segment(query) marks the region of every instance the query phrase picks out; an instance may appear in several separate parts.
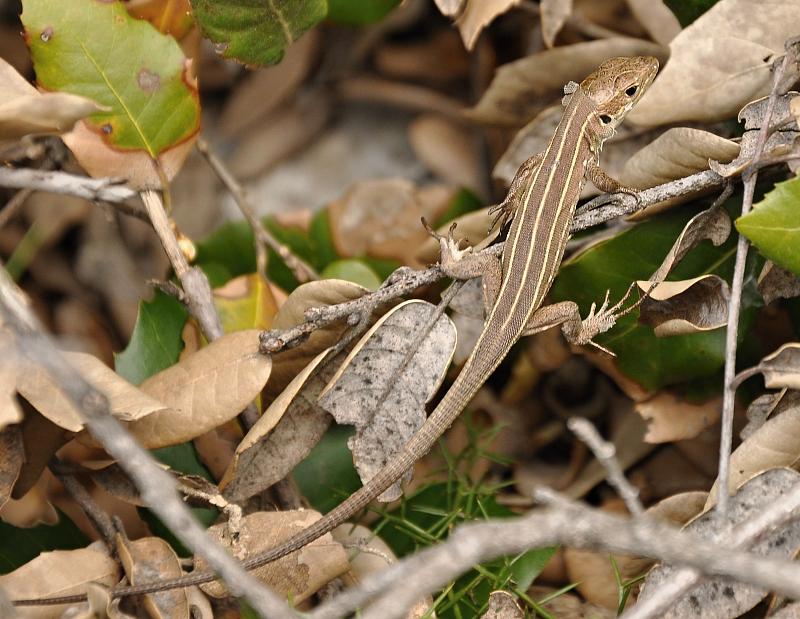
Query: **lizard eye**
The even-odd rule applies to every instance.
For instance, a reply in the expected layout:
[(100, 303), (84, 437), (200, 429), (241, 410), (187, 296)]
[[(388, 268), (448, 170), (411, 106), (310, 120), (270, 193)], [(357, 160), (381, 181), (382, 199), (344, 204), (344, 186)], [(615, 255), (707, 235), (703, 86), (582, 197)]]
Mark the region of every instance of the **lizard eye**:
[(634, 85), (632, 86), (631, 86), (625, 90), (625, 94), (629, 97), (633, 97), (636, 93), (638, 89), (638, 85)]
[(599, 119), (601, 123), (605, 125), (609, 124), (612, 120), (611, 116), (607, 115), (608, 114), (604, 114), (599, 116)]

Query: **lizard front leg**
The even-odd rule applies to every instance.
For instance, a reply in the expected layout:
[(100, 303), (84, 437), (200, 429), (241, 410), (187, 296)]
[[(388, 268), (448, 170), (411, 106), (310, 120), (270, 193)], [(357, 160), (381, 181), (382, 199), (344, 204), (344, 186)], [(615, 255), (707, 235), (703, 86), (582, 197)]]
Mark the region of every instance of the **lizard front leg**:
[(544, 158), (545, 152), (540, 152), (527, 159), (520, 167), (517, 171), (512, 181), (505, 199), (499, 204), (490, 208), (489, 213), (496, 215), (490, 227), (490, 231), (494, 229), (499, 223), (501, 228), (507, 224), (513, 217), (519, 204), (520, 197), (519, 194), (528, 184), (532, 175), (539, 166)]
[(472, 247), (460, 249), (459, 242), (453, 236), (456, 226), (455, 222), (451, 225), (447, 236), (441, 235), (434, 231), (423, 217), (422, 221), (427, 230), (440, 244), (440, 267), (447, 276), (455, 279), (464, 280), (481, 277), (485, 313), (488, 315), (495, 302), (502, 283), (502, 269), (500, 260), (496, 256), (483, 254), (475, 254)]
[(543, 307), (536, 311), (531, 317), (521, 336), (531, 335), (551, 328), (560, 325), (565, 338), (571, 343), (577, 345), (591, 345), (613, 356), (612, 352), (594, 342), (593, 338), (597, 335), (605, 332), (612, 328), (618, 319), (638, 307), (640, 301), (623, 310), (622, 307), (629, 297), (634, 288), (632, 284), (621, 300), (609, 308), (609, 292), (607, 292), (604, 301), (598, 311), (596, 304), (592, 304), (587, 318), (582, 319), (577, 304), (571, 301), (562, 302)]
[(592, 160), (586, 165), (585, 175), (586, 179), (590, 181), (601, 191), (608, 193), (622, 193), (631, 195), (639, 202), (639, 190), (624, 185), (606, 173), (596, 161)]

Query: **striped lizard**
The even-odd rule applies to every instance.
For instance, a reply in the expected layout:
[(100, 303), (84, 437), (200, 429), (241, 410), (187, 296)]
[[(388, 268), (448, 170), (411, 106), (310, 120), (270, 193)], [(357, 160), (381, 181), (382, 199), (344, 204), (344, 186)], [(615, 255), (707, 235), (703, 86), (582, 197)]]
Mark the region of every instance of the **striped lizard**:
[[(400, 478), (414, 463), (431, 449), (509, 352), (513, 344), (521, 337), (560, 325), (567, 339), (577, 345), (593, 344), (592, 337), (613, 327), (624, 299), (608, 308), (608, 295), (597, 312), (593, 305), (587, 318), (582, 320), (576, 303), (569, 301), (541, 307), (563, 257), (580, 191), (586, 178), (604, 192), (637, 193), (607, 175), (598, 165), (601, 148), (656, 76), (658, 61), (651, 57), (610, 58), (579, 84), (572, 82), (565, 87), (564, 113), (545, 151), (528, 159), (517, 172), (505, 201), (500, 206), (502, 223), (511, 222), (501, 259), (495, 256), (473, 253), (471, 248), (461, 250), (453, 235), (453, 227), (446, 237), (433, 233), (440, 243), (442, 271), (457, 280), (482, 276), (484, 303), (488, 314), (483, 331), (455, 381), (422, 426), (404, 446), (368, 483), (323, 517), (275, 547), (242, 562), (247, 569), (257, 568), (299, 549), (345, 522)], [(111, 590), (114, 598), (200, 584), (216, 579), (215, 574), (206, 572)], [(41, 603), (64, 603), (86, 599), (80, 595), (37, 601)]]

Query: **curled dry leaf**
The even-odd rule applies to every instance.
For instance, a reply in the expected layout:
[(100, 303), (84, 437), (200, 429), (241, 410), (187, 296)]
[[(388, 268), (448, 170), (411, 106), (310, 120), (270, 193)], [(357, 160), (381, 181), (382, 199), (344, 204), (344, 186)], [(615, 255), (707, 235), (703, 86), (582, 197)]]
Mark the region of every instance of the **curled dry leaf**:
[(434, 0), (435, 4), (442, 14), (448, 17), (455, 17), (460, 13), (467, 0)]
[[(362, 582), (369, 577), (384, 570), (398, 560), (388, 545), (367, 528), (362, 525), (345, 524), (338, 527), (332, 531), (333, 538), (343, 546), (349, 553), (350, 570), (342, 577), (346, 585), (353, 586)], [(421, 619), (428, 617), (433, 607), (431, 596), (427, 596), (418, 602), (409, 612), (405, 619)]]
[[(120, 421), (134, 421), (158, 411), (165, 411), (167, 405), (126, 381), (96, 357), (85, 353), (67, 352), (65, 356), (75, 369), (94, 387), (108, 398), (111, 412)], [(83, 426), (83, 416), (62, 393), (58, 385), (42, 367), (31, 365), (18, 375), (17, 391), (44, 416), (57, 425), (72, 432), (80, 431)]]
[(663, 0), (627, 0), (628, 6), (636, 19), (645, 29), (654, 41), (666, 47), (682, 29), (674, 13), (668, 8)]
[(732, 116), (746, 103), (769, 92), (772, 80), (770, 68), (774, 55), (782, 53), (786, 39), (800, 31), (800, 15), (794, 2), (772, 1), (760, 3), (757, 8), (748, 0), (721, 0), (677, 35), (670, 43), (670, 61), (629, 116), (634, 123), (652, 125), (686, 121), (716, 122)]
[[(742, 108), (737, 117), (740, 123), (744, 122), (744, 132), (741, 138), (739, 156), (726, 165), (715, 161), (709, 161), (710, 168), (725, 177), (735, 176), (743, 171), (745, 167), (749, 165), (755, 153), (758, 140), (758, 135), (768, 104), (768, 97), (763, 97), (749, 103)], [(793, 120), (789, 109), (790, 101), (797, 95), (796, 91), (777, 97), (770, 123), (772, 125), (781, 125), (779, 129), (770, 134), (764, 147), (763, 154), (776, 156), (789, 152), (793, 146), (796, 139), (800, 134), (797, 123)]]
[[(727, 324), (730, 289), (726, 281), (715, 275), (705, 275), (687, 280), (662, 282), (655, 287), (641, 304), (639, 322), (653, 327), (656, 337), (665, 337), (702, 332), (719, 328)], [(652, 284), (647, 281), (640, 281), (636, 283), (645, 294)]]
[[(34, 559), (10, 573), (0, 576), (0, 588), (12, 592), (15, 598), (22, 599), (50, 597), (74, 594), (84, 592), (88, 583), (95, 582), (112, 588), (119, 580), (117, 563), (98, 544), (79, 550), (44, 552)], [(18, 614), (21, 619), (59, 619), (70, 605), (54, 605), (18, 609)]]
[[(721, 542), (720, 535), (753, 517), (791, 489), (800, 480), (800, 474), (789, 469), (775, 468), (750, 479), (740, 487), (731, 500), (727, 517), (723, 522), (715, 512), (705, 512), (687, 525), (684, 530), (705, 539)], [(720, 619), (739, 616), (751, 609), (767, 595), (767, 591), (745, 584), (719, 578), (706, 580), (670, 606), (663, 615), (664, 619), (700, 616), (711, 619)], [(784, 558), (791, 558), (800, 544), (800, 523), (793, 522), (783, 528), (773, 531), (751, 547), (749, 551), (759, 555)], [(676, 567), (660, 565), (650, 571), (638, 599), (646, 599), (661, 588), (675, 573)]]
[(232, 94), (226, 102), (219, 119), (219, 132), (226, 138), (230, 139), (239, 135), (248, 128), (255, 128), (258, 121), (263, 119), (279, 105), (295, 93), (306, 77), (317, 55), (319, 44), (319, 32), (312, 30), (301, 37), (293, 44), (287, 48), (286, 54), (279, 64), (249, 71), (233, 90)]
[(67, 93), (40, 93), (6, 61), (0, 57), (0, 142), (14, 140), (28, 134), (62, 133), (70, 130), (77, 121), (91, 114), (108, 109), (92, 100), (81, 96)]
[(715, 398), (699, 404), (688, 402), (668, 391), (662, 391), (651, 398), (642, 402), (635, 403), (634, 408), (638, 414), (648, 421), (647, 432), (643, 440), (649, 443), (657, 443), (672, 442), (696, 437), (704, 430), (716, 423), (719, 419), (721, 408), (721, 398)]
[(231, 501), (241, 502), (267, 488), (283, 478), (306, 456), (322, 437), (332, 421), (331, 417), (317, 402), (317, 398), (333, 374), (334, 361), (329, 362), (320, 372), (315, 372), (325, 360), (331, 349), (326, 349), (316, 357), (299, 373), (270, 405), (238, 445), (234, 457), (220, 483), (220, 487)]
[(10, 425), (0, 430), (0, 508), (7, 502), (11, 495), (12, 488), (16, 482), (23, 464), (25, 455), (20, 427), (15, 425)]
[[(267, 585), (278, 595), (291, 597), (294, 602), (299, 602), (307, 598), (329, 581), (347, 571), (348, 565), (346, 554), (341, 545), (333, 541), (331, 534), (326, 534), (302, 548), (276, 561), (250, 571), (253, 575)], [(312, 510), (296, 510), (280, 512), (256, 512), (246, 516), (236, 542), (232, 544), (225, 524), (212, 525), (207, 532), (212, 539), (230, 549), (237, 559), (243, 560), (275, 546), (320, 518), (320, 514)], [(214, 597), (223, 597), (229, 595), (227, 588), (218, 581), (199, 586), (205, 593)], [(203, 557), (195, 557), (196, 570), (205, 571), (208, 567)]]
[[(431, 327), (436, 307), (423, 301), (411, 300), (401, 304), (378, 321), (359, 341), (320, 396), (319, 403), (341, 424), (356, 426), (356, 435), (347, 441), (363, 484), (367, 483), (426, 421), (425, 405), (435, 394), (451, 361), (456, 342), (455, 328), (447, 315), (440, 315)], [(383, 501), (393, 501), (402, 494), (399, 480), (378, 498)], [(410, 470), (403, 479), (410, 480)]]
[(270, 375), (272, 364), (271, 356), (259, 353), (259, 330), (246, 330), (227, 334), (176, 364), (145, 380), (140, 387), (143, 392), (165, 404), (168, 408), (153, 413), (129, 424), (128, 429), (143, 445), (150, 449), (184, 442), (202, 434), (232, 419), (258, 396)]
[(416, 265), (414, 254), (417, 248), (427, 237), (427, 233), (420, 223), (421, 216), (433, 222), (445, 209), (453, 196), (453, 191), (440, 186), (434, 186), (418, 189), (410, 180), (389, 178), (364, 181), (354, 184), (344, 196), (329, 206), (332, 239), (339, 254), (346, 257), (356, 257), (366, 255), (388, 259), (397, 259), (412, 266)]
[(790, 271), (776, 265), (770, 261), (766, 261), (758, 278), (757, 288), (764, 300), (764, 304), (769, 304), (773, 301), (782, 298), (792, 298), (800, 296), (800, 278)]
[(639, 151), (628, 160), (619, 179), (623, 184), (642, 189), (649, 188), (708, 169), (710, 159), (728, 163), (739, 154), (739, 144), (706, 131), (686, 127), (670, 128)]
[[(321, 308), (357, 299), (369, 292), (367, 288), (348, 281), (336, 279), (327, 279), (307, 283), (297, 287), (289, 296), (280, 308), (273, 322), (272, 328), (276, 330), (289, 329), (305, 322), (305, 312), (312, 308)], [(267, 386), (267, 393), (273, 397), (281, 393), (294, 378), (321, 352), (336, 344), (341, 338), (347, 327), (347, 323), (343, 320), (323, 328), (316, 330), (302, 343), (276, 356), (273, 371)]]
[(50, 459), (55, 455), (58, 450), (71, 440), (74, 434), (49, 420), (31, 407), (28, 403), (23, 403), (27, 413), (21, 425), (22, 440), (25, 452), (24, 461), (12, 494), (15, 499), (22, 498), (39, 480)]
[[(179, 577), (183, 574), (179, 559), (170, 545), (161, 538), (149, 537), (131, 541), (117, 534), (117, 551), (129, 581), (133, 586)], [(143, 605), (152, 619), (189, 619), (189, 606), (185, 589), (174, 589), (143, 596)]]
[(519, 605), (516, 598), (506, 591), (493, 591), (489, 597), (487, 610), (481, 617), (481, 619), (524, 619), (525, 615)]
[(743, 441), (747, 440), (757, 432), (766, 422), (769, 417), (778, 415), (789, 409), (800, 407), (800, 392), (794, 390), (784, 389), (779, 392), (765, 394), (755, 399), (748, 407), (746, 414), (748, 422), (740, 432), (740, 436)]
[(769, 389), (779, 388), (800, 389), (800, 343), (787, 343), (774, 352), (764, 357), (758, 365), (742, 372), (733, 380), (736, 386), (745, 379), (750, 377), (757, 373), (763, 373), (765, 385)]
[(481, 193), (483, 171), (474, 136), (466, 126), (441, 116), (433, 114), (423, 114), (412, 121), (409, 127), (409, 139), (418, 158), (437, 176), (453, 186), (466, 187)]
[(22, 420), (23, 414), (16, 397), (17, 372), (14, 366), (14, 353), (4, 340), (0, 339), (0, 355), (11, 362), (0, 362), (0, 430), (11, 424), (15, 424)]
[(466, 0), (466, 7), (456, 22), (466, 48), (471, 51), (482, 31), (487, 26), (497, 17), (521, 2), (521, 0)]
[(540, 12), (542, 35), (545, 44), (549, 49), (554, 46), (556, 37), (572, 13), (573, 5), (573, 0), (542, 0), (540, 3)]
[(664, 48), (650, 42), (637, 39), (620, 37), (575, 44), (544, 51), (501, 66), (497, 71), (491, 84), (476, 106), (464, 113), (471, 119), (482, 123), (512, 126), (523, 126), (547, 106), (561, 100), (563, 93), (563, 86), (570, 81), (581, 81), (603, 61), (616, 56), (653, 55), (661, 60), (665, 58)]

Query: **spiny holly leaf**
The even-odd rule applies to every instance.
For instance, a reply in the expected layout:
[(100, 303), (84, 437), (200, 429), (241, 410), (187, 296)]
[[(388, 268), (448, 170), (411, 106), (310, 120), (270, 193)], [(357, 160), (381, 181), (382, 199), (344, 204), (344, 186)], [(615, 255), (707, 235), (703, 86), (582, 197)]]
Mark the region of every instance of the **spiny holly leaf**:
[[(657, 269), (685, 224), (694, 213), (689, 209), (681, 209), (651, 219), (591, 248), (563, 264), (552, 290), (553, 301), (573, 300), (580, 305), (582, 316), (586, 316), (591, 303), (603, 301), (606, 290), (610, 290), (612, 303), (623, 295), (631, 282), (646, 279)], [(620, 319), (614, 328), (596, 338), (597, 343), (610, 349), (617, 355), (616, 363), (622, 372), (648, 389), (654, 390), (668, 385), (705, 377), (717, 371), (724, 363), (724, 328), (701, 333), (663, 338), (656, 338), (651, 327), (637, 324), (636, 312)], [(736, 240), (732, 237), (718, 248), (705, 241), (690, 252), (675, 269), (668, 279), (673, 280), (687, 279), (711, 272), (729, 280), (732, 273)], [(747, 284), (742, 302), (742, 322), (739, 333), (745, 333), (759, 301), (755, 288), (755, 260), (748, 261)]]
[(800, 177), (776, 184), (774, 190), (766, 194), (761, 202), (755, 205), (751, 212), (737, 219), (735, 223), (737, 230), (751, 241), (762, 254), (778, 265), (787, 269), (800, 276), (800, 222), (798, 205), (800, 204)]
[(96, 0), (25, 0), (21, 17), (32, 55), (38, 83), (44, 89), (82, 95), (109, 107), (112, 111), (93, 114), (88, 121), (90, 128), (108, 144), (120, 150), (144, 151), (153, 159), (168, 148), (194, 136), (199, 129), (200, 109), (196, 85), (190, 83), (187, 62), (174, 38), (159, 33), (150, 23), (132, 18), (121, 3)]
[(264, 65), (277, 63), (282, 59), (287, 47), (305, 32), (324, 19), (327, 13), (327, 0), (191, 0), (195, 17), (206, 36), (219, 45), (224, 57), (234, 59), (250, 65)]

